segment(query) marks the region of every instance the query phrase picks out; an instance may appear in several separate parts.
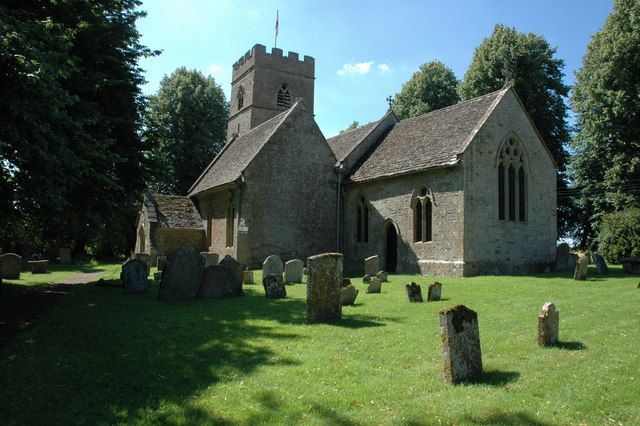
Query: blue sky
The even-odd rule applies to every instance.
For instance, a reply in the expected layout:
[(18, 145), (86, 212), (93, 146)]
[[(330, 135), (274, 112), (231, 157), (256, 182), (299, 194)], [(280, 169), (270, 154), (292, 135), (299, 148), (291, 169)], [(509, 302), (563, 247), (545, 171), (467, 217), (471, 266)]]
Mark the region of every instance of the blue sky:
[(229, 98), (232, 64), (256, 43), (264, 44), (269, 51), (274, 43), (274, 29), (276, 9), (280, 15), (279, 48), (315, 57), (316, 64), (315, 111), (317, 121), (326, 138), (332, 136), (355, 120), (363, 124), (380, 118), (387, 108), (386, 97), (396, 94), (421, 64), (436, 59), (450, 66), (458, 78), (462, 78), (471, 61), (474, 50), (484, 38), (490, 35), (495, 24), (500, 23), (515, 27), (520, 31), (541, 34), (557, 49), (557, 56), (566, 62), (565, 81), (572, 84), (591, 36), (602, 26), (611, 8), (611, 0), (509, 1), (505, 0), (341, 1), (290, 1), (146, 0), (142, 7), (149, 15), (137, 23), (143, 42), (147, 47), (164, 51), (160, 56), (143, 60), (140, 65), (145, 69), (148, 82), (143, 89), (145, 94), (155, 94), (163, 77), (182, 65), (214, 77)]

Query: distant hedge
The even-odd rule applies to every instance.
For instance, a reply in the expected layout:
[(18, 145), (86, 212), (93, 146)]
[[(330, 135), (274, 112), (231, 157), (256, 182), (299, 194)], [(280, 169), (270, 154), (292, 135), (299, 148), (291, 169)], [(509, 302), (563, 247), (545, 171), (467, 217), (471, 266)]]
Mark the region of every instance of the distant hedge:
[(640, 208), (631, 208), (623, 211), (605, 214), (602, 221), (597, 239), (599, 244), (599, 251), (609, 262), (618, 263), (619, 259), (632, 256), (636, 257), (640, 257)]

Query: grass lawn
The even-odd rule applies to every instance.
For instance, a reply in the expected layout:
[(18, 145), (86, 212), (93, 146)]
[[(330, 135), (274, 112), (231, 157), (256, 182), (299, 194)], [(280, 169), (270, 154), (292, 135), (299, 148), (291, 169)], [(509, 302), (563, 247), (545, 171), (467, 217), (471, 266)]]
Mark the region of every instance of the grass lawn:
[[(381, 294), (367, 294), (360, 279), (351, 280), (361, 290), (355, 306), (343, 308), (343, 321), (332, 325), (306, 325), (306, 285), (287, 286), (288, 299), (267, 301), (261, 285), (245, 286), (245, 297), (224, 300), (169, 303), (157, 301), (157, 284), (146, 295), (123, 295), (120, 289), (84, 285), (62, 298), (0, 350), (0, 424), (92, 424), (101, 423), (168, 424), (220, 423), (224, 424), (301, 423), (361, 425), (378, 424), (639, 424), (640, 354), (640, 289), (635, 288), (640, 278), (625, 276), (617, 266), (607, 278), (597, 278), (592, 266), (588, 282), (574, 282), (569, 273), (513, 277), (443, 278), (443, 301), (418, 304), (406, 303), (403, 285), (412, 280), (423, 286), (423, 295), (432, 278), (391, 275)], [(478, 312), (485, 377), (480, 383), (452, 386), (443, 382), (438, 311), (460, 302)], [(540, 349), (536, 344), (537, 317), (544, 302), (554, 301), (560, 312), (560, 346)]]

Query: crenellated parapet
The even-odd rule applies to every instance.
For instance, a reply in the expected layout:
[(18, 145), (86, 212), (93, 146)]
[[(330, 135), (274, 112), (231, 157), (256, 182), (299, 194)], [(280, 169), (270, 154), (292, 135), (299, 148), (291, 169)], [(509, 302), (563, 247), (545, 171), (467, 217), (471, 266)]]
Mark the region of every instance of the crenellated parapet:
[(256, 44), (237, 61), (233, 65), (233, 72), (232, 81), (234, 81), (244, 74), (254, 66), (263, 66), (271, 68), (280, 69), (286, 68), (288, 72), (307, 77), (314, 78), (315, 74), (315, 58), (305, 55), (301, 61), (299, 54), (295, 52), (289, 52), (284, 56), (282, 49), (272, 47), (271, 52), (267, 52), (266, 47), (260, 44)]

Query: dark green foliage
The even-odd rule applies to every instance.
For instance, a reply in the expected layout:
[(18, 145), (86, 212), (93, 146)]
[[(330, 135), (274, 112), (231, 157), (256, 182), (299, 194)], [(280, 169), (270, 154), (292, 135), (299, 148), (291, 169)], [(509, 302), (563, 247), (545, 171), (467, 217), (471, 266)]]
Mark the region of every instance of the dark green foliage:
[(622, 257), (640, 257), (640, 208), (631, 208), (622, 211), (604, 214), (602, 219), (597, 238), (599, 250), (608, 261), (617, 264)]
[[(466, 73), (459, 89), (462, 98), (466, 100), (500, 89), (510, 82), (522, 101), (532, 120), (551, 153), (558, 167), (557, 186), (562, 189), (567, 188), (566, 170), (568, 158), (565, 146), (569, 139), (569, 134), (566, 122), (567, 110), (563, 98), (568, 95), (569, 87), (563, 83), (564, 61), (555, 57), (556, 52), (541, 35), (520, 33), (515, 29), (500, 24), (495, 26), (492, 35), (485, 39), (475, 51), (472, 63)], [(571, 201), (566, 197), (558, 197), (558, 231), (561, 236), (569, 230), (572, 210)]]
[(350, 130), (353, 130), (359, 127), (360, 126), (358, 121), (354, 121), (345, 129), (340, 131), (339, 133), (343, 133)]
[(577, 115), (578, 131), (571, 144), (575, 152), (572, 163), (575, 182), (583, 194), (578, 201), (583, 214), (577, 230), (577, 236), (583, 245), (587, 245), (597, 232), (602, 215), (607, 212), (623, 210), (632, 205), (640, 205), (640, 2), (632, 0), (616, 0), (613, 10), (602, 29), (593, 36), (584, 58), (582, 68), (576, 73), (576, 84), (572, 92), (571, 103)]
[(151, 186), (155, 191), (166, 194), (185, 195), (202, 172), (224, 145), (229, 109), (222, 90), (212, 77), (206, 77), (200, 72), (182, 67), (162, 79), (158, 93), (150, 98), (146, 124), (145, 139), (152, 148), (151, 155), (156, 171)]
[(393, 110), (397, 117), (401, 120), (421, 115), (428, 112), (449, 106), (458, 102), (460, 99), (456, 89), (459, 82), (451, 69), (439, 61), (431, 61), (420, 66), (419, 70), (413, 74), (410, 80), (403, 85), (400, 92), (395, 95)]

